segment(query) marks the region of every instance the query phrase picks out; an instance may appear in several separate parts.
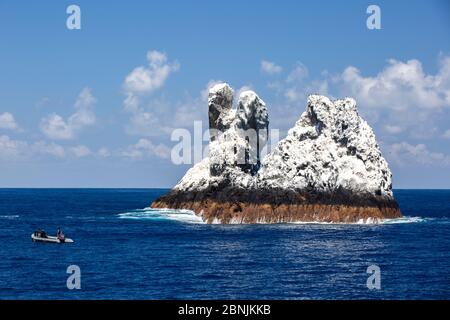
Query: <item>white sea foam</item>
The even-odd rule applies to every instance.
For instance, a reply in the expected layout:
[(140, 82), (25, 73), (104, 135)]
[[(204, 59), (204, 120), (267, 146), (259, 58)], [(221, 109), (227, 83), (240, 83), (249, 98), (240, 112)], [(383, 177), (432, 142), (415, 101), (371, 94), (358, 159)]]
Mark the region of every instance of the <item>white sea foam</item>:
[(0, 215), (0, 219), (16, 219), (20, 217), (19, 215)]
[(428, 220), (430, 220), (430, 218), (424, 219), (426, 218), (416, 217), (401, 217), (403, 218), (389, 219), (384, 219), (382, 223), (385, 224), (394, 224), (413, 223), (417, 223), (424, 222)]
[[(138, 209), (128, 212), (118, 214), (119, 219), (148, 220), (171, 220), (186, 223), (201, 224), (205, 223), (200, 216), (196, 215), (194, 211), (183, 209), (171, 209), (167, 208), (161, 209), (146, 208), (142, 209)], [(286, 224), (298, 224), (335, 225), (382, 225), (395, 224), (418, 223), (424, 222), (429, 219), (418, 217), (400, 217), (402, 218), (386, 219), (379, 219), (373, 218), (361, 219), (356, 222), (351, 223), (335, 222), (305, 221), (294, 221)], [(235, 219), (231, 219), (228, 224), (242, 224), (241, 220)], [(212, 224), (220, 224), (218, 220), (214, 218)], [(257, 221), (257, 224), (269, 224), (264, 221)]]
[(352, 223), (334, 222), (313, 222), (315, 221), (301, 222), (303, 221), (291, 222), (294, 224), (311, 224), (340, 225), (374, 225), (395, 224), (416, 223), (425, 222), (426, 220), (425, 218), (417, 217), (400, 217), (402, 218), (385, 219), (369, 218), (365, 219), (361, 219), (356, 222)]
[(177, 221), (185, 223), (204, 224), (203, 220), (192, 211), (191, 210), (177, 209), (161, 209), (146, 208), (142, 209), (139, 209), (128, 212), (118, 214), (118, 217), (122, 219), (147, 220), (168, 220)]
[[(403, 218), (387, 219), (381, 219), (373, 218), (361, 219), (356, 222), (337, 222), (315, 221), (301, 221), (281, 222), (278, 224), (287, 224), (310, 225), (371, 225), (397, 224), (411, 223), (415, 223), (424, 222), (429, 219), (418, 217), (401, 217)], [(227, 224), (243, 224), (241, 219), (231, 219)], [(274, 224), (272, 223), (268, 223), (261, 219), (252, 224)], [(212, 222), (212, 224), (221, 224), (219, 220), (216, 217)]]

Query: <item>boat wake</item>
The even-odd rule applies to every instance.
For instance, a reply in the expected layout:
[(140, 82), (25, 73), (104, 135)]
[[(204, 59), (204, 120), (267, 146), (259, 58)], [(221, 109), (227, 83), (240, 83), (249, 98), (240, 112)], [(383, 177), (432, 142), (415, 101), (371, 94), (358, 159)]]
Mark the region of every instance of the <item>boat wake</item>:
[(161, 209), (145, 208), (143, 209), (139, 209), (128, 212), (117, 214), (120, 219), (146, 220), (165, 220), (176, 221), (185, 223), (202, 224), (204, 223), (203, 220), (192, 211), (191, 210), (177, 209)]

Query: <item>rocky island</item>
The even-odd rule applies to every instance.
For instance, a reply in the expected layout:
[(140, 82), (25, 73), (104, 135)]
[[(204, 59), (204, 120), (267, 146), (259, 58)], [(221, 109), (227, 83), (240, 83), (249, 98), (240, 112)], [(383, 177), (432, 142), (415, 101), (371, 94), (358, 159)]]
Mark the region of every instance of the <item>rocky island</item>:
[(233, 108), (233, 90), (227, 83), (216, 85), (210, 89), (208, 103), (210, 135), (209, 156), (193, 166), (172, 190), (152, 203), (151, 208), (191, 209), (207, 223), (257, 223), (314, 222), (352, 223), (378, 221), (383, 219), (401, 217), (401, 213), (392, 193), (391, 171), (381, 153), (371, 127), (359, 116), (355, 100), (349, 98), (333, 101), (324, 96), (309, 95), (306, 109), (284, 139), (261, 160), (261, 151), (267, 142), (269, 123), (267, 108), (263, 100), (254, 91), (245, 91), (240, 94), (236, 108)]

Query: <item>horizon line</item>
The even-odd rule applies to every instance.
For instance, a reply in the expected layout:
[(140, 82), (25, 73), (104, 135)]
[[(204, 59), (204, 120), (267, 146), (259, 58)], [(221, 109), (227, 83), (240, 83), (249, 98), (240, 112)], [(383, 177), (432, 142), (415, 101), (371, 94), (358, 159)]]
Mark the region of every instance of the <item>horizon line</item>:
[[(81, 189), (79, 190), (86, 189), (112, 189), (110, 190), (117, 189), (144, 189), (142, 190), (149, 189), (171, 189), (174, 187), (0, 187), (0, 190), (13, 189)], [(446, 188), (394, 188), (392, 189), (393, 191), (398, 190), (450, 190), (450, 187)]]

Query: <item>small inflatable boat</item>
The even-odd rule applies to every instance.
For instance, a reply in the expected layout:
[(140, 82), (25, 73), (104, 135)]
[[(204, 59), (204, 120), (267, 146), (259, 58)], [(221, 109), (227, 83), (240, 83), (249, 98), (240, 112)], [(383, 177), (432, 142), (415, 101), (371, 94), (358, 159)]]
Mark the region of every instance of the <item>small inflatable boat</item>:
[(57, 243), (71, 243), (75, 242), (71, 239), (67, 238), (63, 235), (57, 237), (53, 236), (50, 236), (45, 233), (45, 231), (35, 231), (31, 236), (33, 242), (38, 242)]

